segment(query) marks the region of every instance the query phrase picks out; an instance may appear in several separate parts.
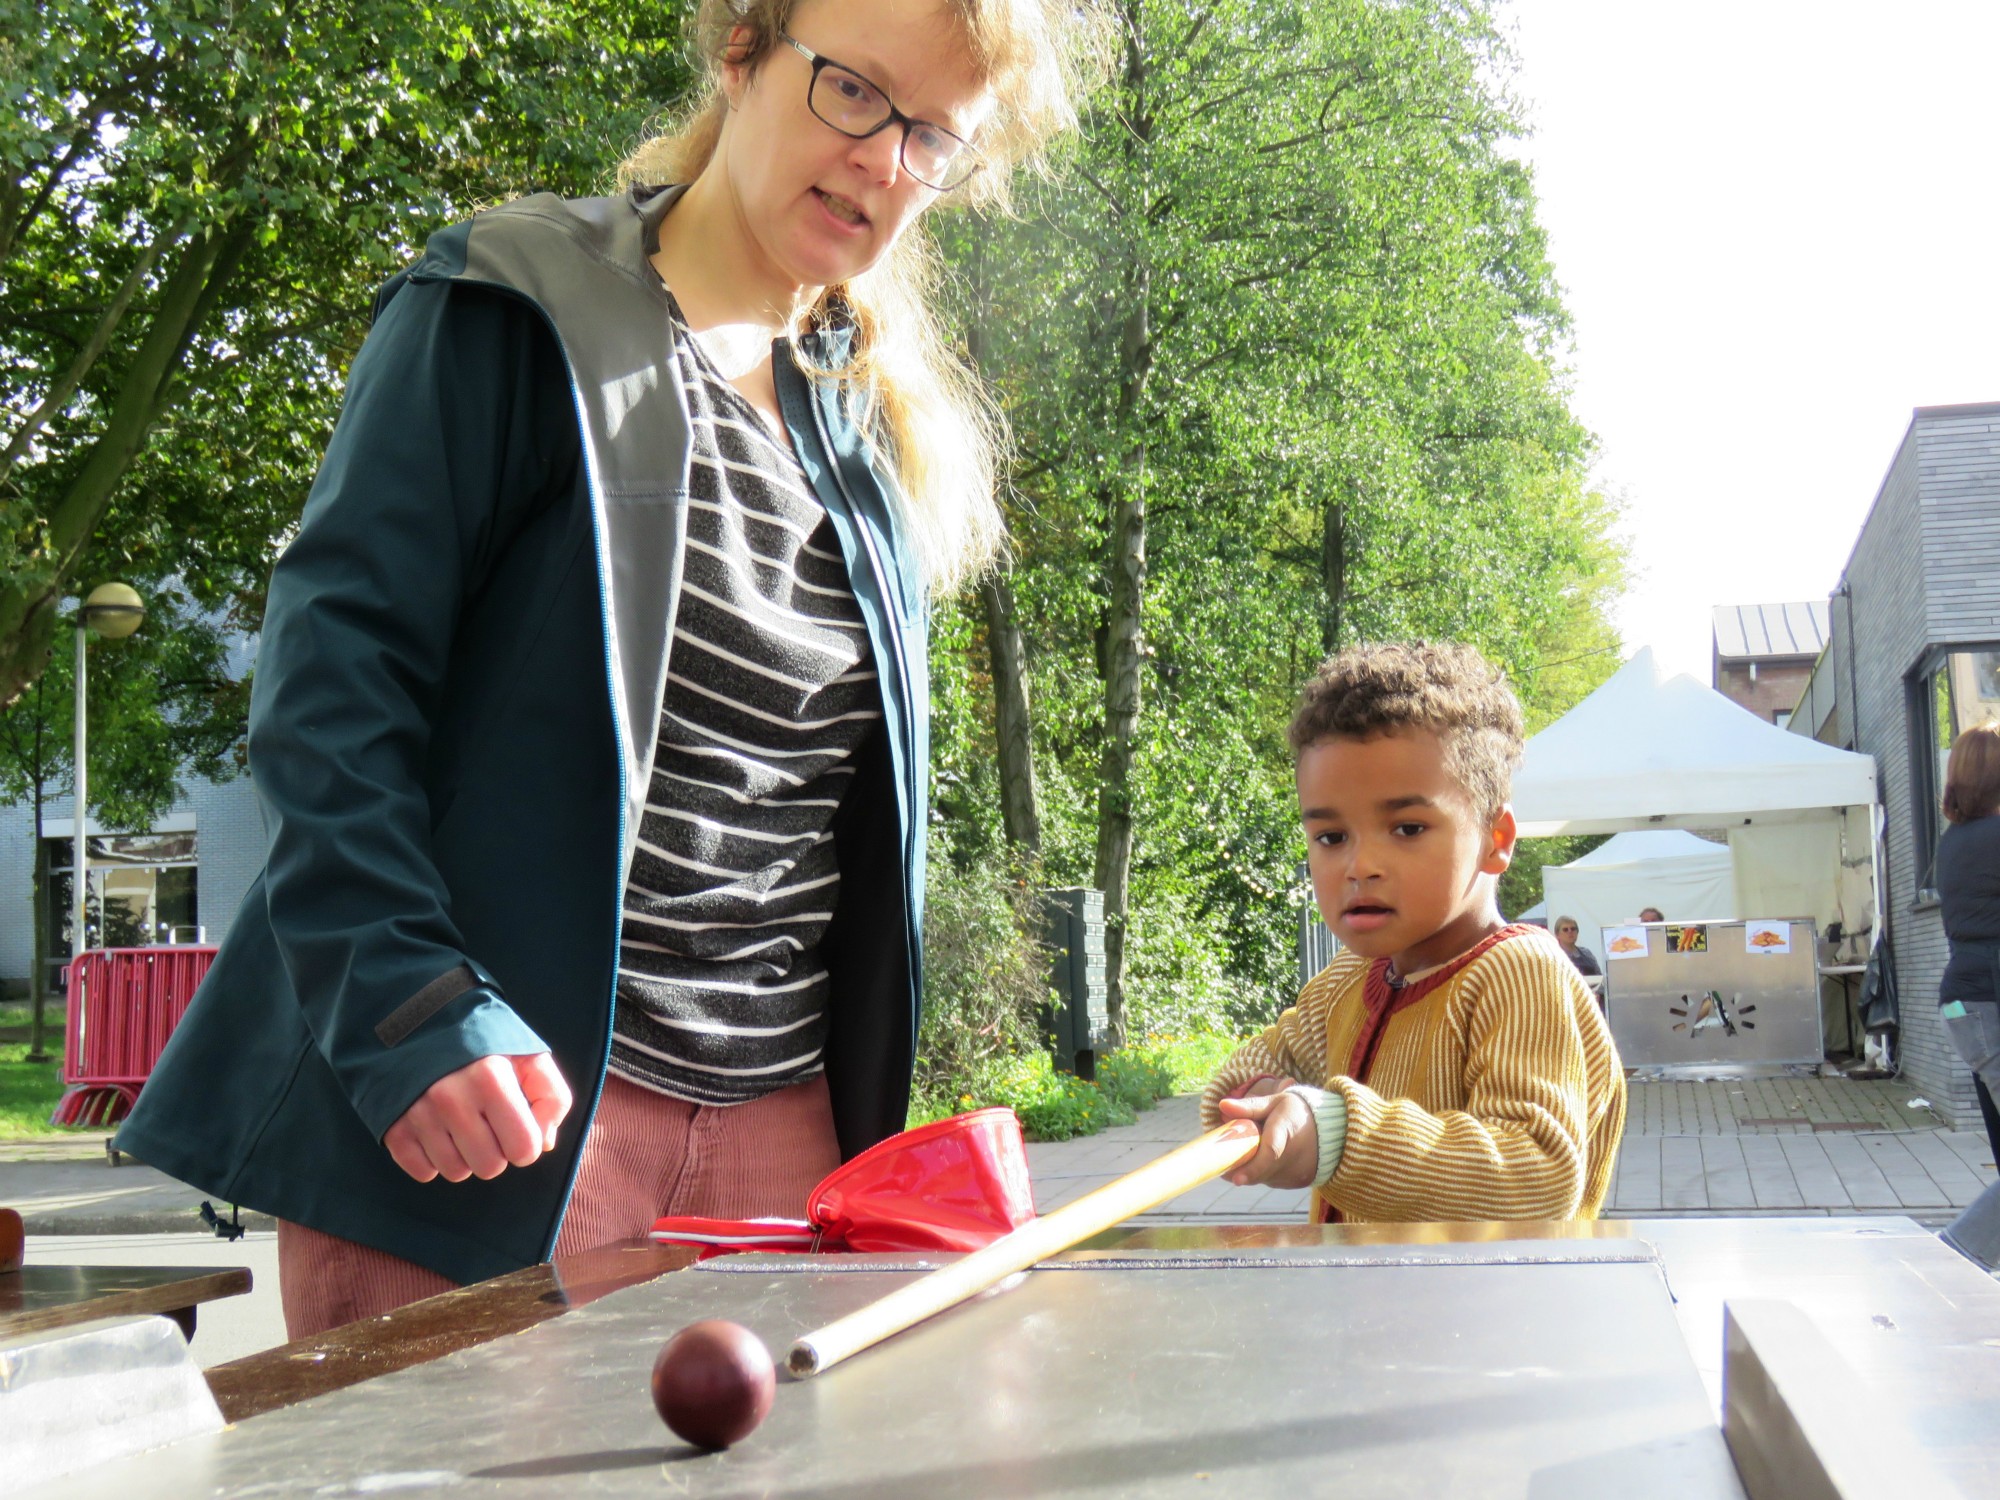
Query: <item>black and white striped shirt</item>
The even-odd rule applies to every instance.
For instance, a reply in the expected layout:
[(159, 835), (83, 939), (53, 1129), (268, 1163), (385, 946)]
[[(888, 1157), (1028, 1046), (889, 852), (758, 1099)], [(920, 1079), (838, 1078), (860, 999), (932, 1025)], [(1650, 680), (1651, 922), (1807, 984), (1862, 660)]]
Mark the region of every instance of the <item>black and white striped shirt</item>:
[(829, 520), (794, 455), (704, 356), (675, 309), (678, 368), (692, 418), (693, 446), (684, 575), (649, 795), (626, 892), (611, 1067), (641, 1085), (702, 1104), (746, 1102), (821, 1071), (829, 984), (818, 947), (839, 895), (839, 871), (830, 825), (854, 773), (852, 756), (881, 721), (879, 690), (866, 630)]

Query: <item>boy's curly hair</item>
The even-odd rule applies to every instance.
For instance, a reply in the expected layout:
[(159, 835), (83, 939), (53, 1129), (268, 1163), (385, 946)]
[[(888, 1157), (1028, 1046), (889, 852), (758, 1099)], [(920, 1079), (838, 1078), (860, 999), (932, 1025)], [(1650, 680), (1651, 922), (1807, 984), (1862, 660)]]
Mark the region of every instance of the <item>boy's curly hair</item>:
[(1512, 774), (1523, 754), (1524, 730), (1520, 707), (1503, 674), (1472, 647), (1463, 644), (1420, 642), (1362, 644), (1342, 650), (1324, 661), (1305, 688), (1287, 735), (1294, 754), (1326, 739), (1368, 739), (1398, 730), (1415, 729), (1434, 734), (1442, 743), (1446, 767), (1470, 797), (1481, 818), (1492, 819), (1509, 799)]

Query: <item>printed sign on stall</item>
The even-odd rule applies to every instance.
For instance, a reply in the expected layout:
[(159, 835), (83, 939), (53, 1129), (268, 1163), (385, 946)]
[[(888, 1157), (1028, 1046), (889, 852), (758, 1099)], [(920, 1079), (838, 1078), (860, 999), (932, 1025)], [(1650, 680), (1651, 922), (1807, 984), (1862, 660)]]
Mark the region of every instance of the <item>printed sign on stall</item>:
[(1698, 953), (1708, 951), (1708, 934), (1706, 925), (1681, 925), (1666, 927), (1665, 936), (1669, 952), (1680, 953)]
[(1648, 930), (1643, 924), (1605, 928), (1603, 932), (1607, 958), (1617, 960), (1643, 958), (1649, 953), (1650, 936)]
[(1782, 955), (1791, 952), (1791, 925), (1789, 921), (1754, 921), (1746, 923), (1745, 934), (1746, 950), (1752, 954)]

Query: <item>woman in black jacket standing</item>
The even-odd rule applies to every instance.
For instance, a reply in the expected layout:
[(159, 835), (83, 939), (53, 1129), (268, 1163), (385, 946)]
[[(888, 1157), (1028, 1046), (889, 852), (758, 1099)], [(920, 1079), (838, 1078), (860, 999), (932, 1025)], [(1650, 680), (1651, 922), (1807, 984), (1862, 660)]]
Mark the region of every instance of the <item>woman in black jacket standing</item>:
[(251, 711), (250, 760), (269, 843), (265, 867), (118, 1140), (175, 1179), (278, 1218), (279, 1278), (290, 1336), (300, 1338), (551, 1257), (642, 1236), (659, 1215), (798, 1216), (818, 1178), (905, 1124), (920, 1009), (929, 726), (927, 600), (988, 561), (1003, 529), (993, 490), (997, 418), (929, 301), (935, 271), (918, 224), (941, 201), (998, 201), (1009, 170), (1067, 127), (1095, 38), (1074, 0), (701, 0), (688, 19), (706, 80), (679, 123), (626, 161), (624, 194), (567, 201), (539, 193), (435, 232), (419, 260), (385, 287), (310, 500), (272, 575)]
[[(1935, 876), (1950, 953), (1940, 988), (1941, 1016), (1955, 1047), (1973, 1071), (1996, 1162), (2000, 1160), (2000, 1132), (1995, 1131), (1994, 1093), (2000, 1092), (2000, 723), (1986, 722), (1964, 731), (1955, 741), (1949, 757), (1942, 808), (1948, 824), (1937, 849)], [(1942, 1234), (1946, 1242), (1989, 1270), (2000, 1264), (2000, 1183), (1995, 1183)]]

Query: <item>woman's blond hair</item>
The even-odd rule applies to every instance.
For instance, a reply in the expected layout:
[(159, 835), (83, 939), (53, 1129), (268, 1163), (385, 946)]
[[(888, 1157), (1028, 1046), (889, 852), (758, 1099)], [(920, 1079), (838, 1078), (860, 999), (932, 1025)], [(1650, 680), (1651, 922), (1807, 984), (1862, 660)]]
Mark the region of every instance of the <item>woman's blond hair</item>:
[[(854, 327), (853, 357), (838, 374), (861, 393), (865, 427), (888, 455), (923, 575), (929, 588), (944, 593), (985, 567), (1004, 541), (1004, 524), (994, 491), (1006, 439), (1004, 422), (976, 376), (957, 352), (934, 307), (943, 275), (939, 257), (919, 223), (911, 223), (880, 262), (858, 277), (825, 289), (809, 315), (818, 322), (845, 315)], [(945, 201), (1005, 207), (1011, 168), (1041, 165), (1050, 142), (1076, 123), (1076, 101), (1102, 54), (1098, 12), (1073, 0), (942, 0), (998, 106), (977, 144), (988, 165)], [(690, 29), (704, 80), (670, 128), (642, 143), (619, 167), (620, 187), (691, 182), (707, 167), (718, 144), (727, 107), (719, 82), (725, 60), (755, 69), (779, 42), (801, 0), (701, 0)]]

